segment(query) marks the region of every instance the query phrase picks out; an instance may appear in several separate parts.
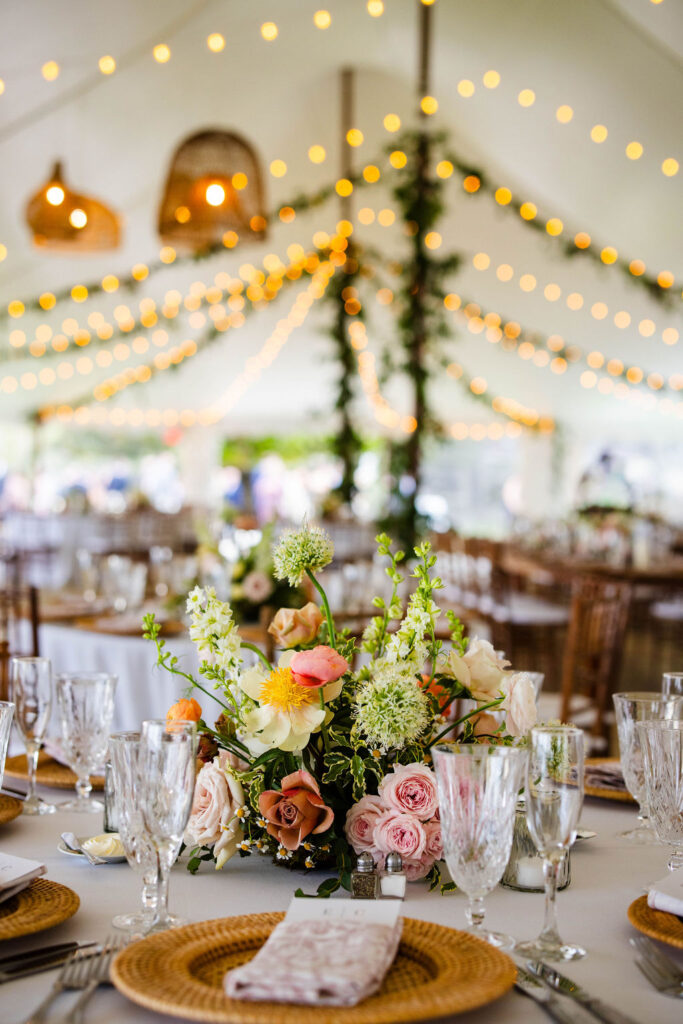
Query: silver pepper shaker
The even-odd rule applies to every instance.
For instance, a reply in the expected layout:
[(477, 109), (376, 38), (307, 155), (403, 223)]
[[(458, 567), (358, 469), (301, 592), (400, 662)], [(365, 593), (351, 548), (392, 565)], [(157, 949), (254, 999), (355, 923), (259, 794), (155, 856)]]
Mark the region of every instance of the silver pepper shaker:
[(390, 852), (386, 857), (384, 869), (380, 877), (380, 892), (382, 898), (399, 899), (404, 899), (406, 888), (406, 875), (403, 869), (403, 864), (401, 855), (397, 852)]
[(369, 852), (363, 852), (358, 856), (355, 870), (351, 874), (351, 899), (376, 899), (378, 895), (378, 879), (373, 858)]

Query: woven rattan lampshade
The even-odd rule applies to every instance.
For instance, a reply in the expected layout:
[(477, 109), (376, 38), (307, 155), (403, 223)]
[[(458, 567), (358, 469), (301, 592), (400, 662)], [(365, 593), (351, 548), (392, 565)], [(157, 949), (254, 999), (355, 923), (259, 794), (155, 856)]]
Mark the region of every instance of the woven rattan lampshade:
[[(224, 241), (227, 233), (235, 233), (240, 241), (263, 239), (266, 226), (262, 176), (257, 156), (248, 142), (236, 134), (219, 130), (206, 130), (189, 137), (177, 149), (172, 160), (159, 213), (159, 233), (164, 243), (180, 248), (198, 251)], [(237, 240), (231, 235), (231, 247)]]
[(90, 252), (108, 250), (118, 247), (120, 240), (120, 224), (118, 215), (97, 199), (74, 191), (64, 182), (62, 165), (57, 161), (47, 182), (32, 196), (27, 205), (26, 218), (33, 234), (34, 244), (43, 249), (65, 252)]

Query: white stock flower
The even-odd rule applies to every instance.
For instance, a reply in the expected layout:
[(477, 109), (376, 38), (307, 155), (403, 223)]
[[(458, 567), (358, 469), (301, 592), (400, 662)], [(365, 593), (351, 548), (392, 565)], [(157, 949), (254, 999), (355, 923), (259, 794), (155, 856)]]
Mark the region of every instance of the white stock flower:
[(228, 604), (217, 599), (213, 588), (202, 589), (196, 586), (188, 595), (187, 608), (193, 617), (190, 627), (190, 637), (197, 647), (198, 652), (204, 656), (204, 661), (229, 673), (236, 673), (241, 663), (241, 642), (237, 626), (232, 617), (232, 610)]

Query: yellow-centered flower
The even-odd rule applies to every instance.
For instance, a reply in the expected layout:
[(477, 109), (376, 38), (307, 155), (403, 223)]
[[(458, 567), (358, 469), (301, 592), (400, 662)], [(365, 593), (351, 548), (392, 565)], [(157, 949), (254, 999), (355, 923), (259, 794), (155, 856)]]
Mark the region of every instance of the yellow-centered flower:
[(277, 667), (261, 685), (259, 691), (259, 704), (272, 706), (279, 711), (288, 713), (307, 704), (315, 704), (319, 706), (319, 700), (316, 690), (303, 687), (294, 681), (292, 670), (287, 667)]

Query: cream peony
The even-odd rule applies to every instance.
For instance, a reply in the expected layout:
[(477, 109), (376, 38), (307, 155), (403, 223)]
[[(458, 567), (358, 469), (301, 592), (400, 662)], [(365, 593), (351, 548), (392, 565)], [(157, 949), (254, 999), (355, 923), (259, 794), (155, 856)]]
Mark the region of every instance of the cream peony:
[(504, 680), (502, 688), (505, 697), (500, 709), (506, 712), (506, 730), (511, 736), (516, 737), (526, 735), (537, 722), (537, 710), (535, 700), (535, 689), (533, 681), (527, 672), (518, 672), (509, 676)]
[(238, 682), (244, 693), (258, 705), (244, 714), (244, 730), (243, 739), (252, 754), (256, 755), (275, 748), (290, 752), (302, 750), (308, 742), (311, 734), (319, 730), (328, 713), (320, 706), (320, 691), (326, 704), (341, 693), (342, 683), (337, 681), (318, 689), (305, 688), (297, 683), (289, 665), (295, 652), (287, 651), (281, 656), (277, 668), (270, 672), (260, 663), (242, 674)]
[(443, 674), (451, 676), (469, 689), (473, 698), (485, 702), (495, 699), (503, 688), (503, 683), (507, 675), (505, 670), (510, 664), (488, 641), (475, 637), (470, 640), (465, 655), (460, 655), (454, 650), (450, 651), (441, 670)]

